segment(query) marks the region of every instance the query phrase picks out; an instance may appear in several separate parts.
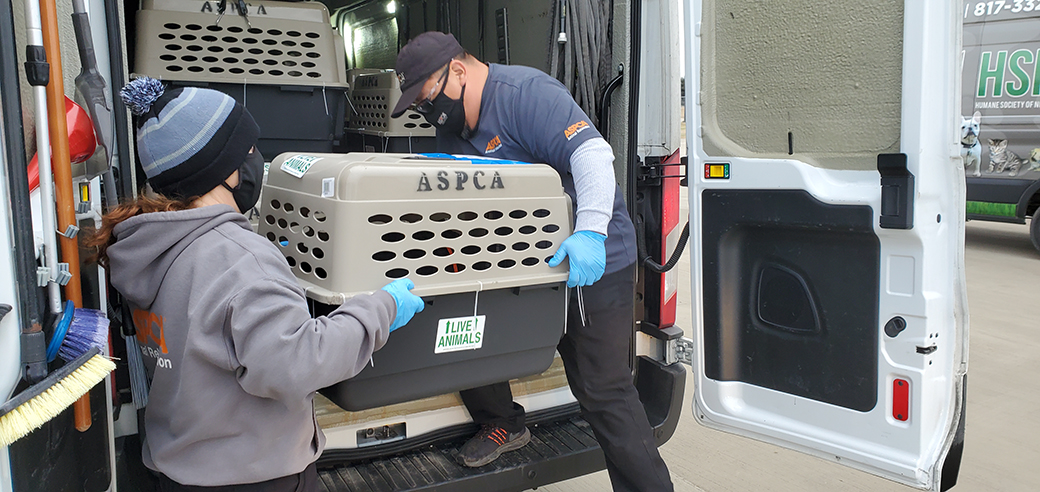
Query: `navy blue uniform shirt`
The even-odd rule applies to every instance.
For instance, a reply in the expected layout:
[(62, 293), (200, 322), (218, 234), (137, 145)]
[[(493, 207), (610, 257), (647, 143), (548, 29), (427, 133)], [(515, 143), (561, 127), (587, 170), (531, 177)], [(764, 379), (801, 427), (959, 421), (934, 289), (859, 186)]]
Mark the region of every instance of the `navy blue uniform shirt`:
[[(602, 136), (562, 84), (543, 72), (530, 67), (489, 64), (489, 71), (481, 99), (478, 127), (467, 141), (456, 135), (447, 135), (438, 130), (437, 135), (438, 151), (452, 154), (480, 155), (488, 157), (551, 165), (560, 175), (564, 189), (576, 205), (577, 199), (573, 178), (570, 172), (570, 156), (586, 140)], [(624, 203), (620, 187), (616, 185), (612, 215), (605, 244), (606, 252), (606, 273), (617, 272), (636, 260), (635, 231)]]

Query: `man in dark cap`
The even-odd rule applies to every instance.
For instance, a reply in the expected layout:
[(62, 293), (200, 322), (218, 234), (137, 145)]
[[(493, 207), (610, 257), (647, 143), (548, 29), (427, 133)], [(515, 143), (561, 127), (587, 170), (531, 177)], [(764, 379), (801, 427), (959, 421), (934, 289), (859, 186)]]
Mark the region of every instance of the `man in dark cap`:
[[(428, 31), (411, 40), (401, 51), (395, 64), (403, 95), (391, 114), (396, 118), (411, 107), (437, 128), (438, 150), (445, 153), (477, 155), (534, 163), (547, 163), (559, 172), (565, 190), (575, 203), (575, 232), (562, 243), (548, 264), (555, 266), (569, 259), (568, 287), (572, 287), (566, 332), (558, 346), (571, 387), (604, 452), (613, 488), (617, 491), (671, 491), (673, 487), (636, 390), (629, 365), (633, 321), (635, 232), (613, 173), (613, 151), (561, 83), (538, 70), (522, 66), (486, 65), (464, 51), (452, 35)], [(459, 461), (474, 468), (491, 462), (503, 452), (518, 449), (531, 440), (524, 422), (524, 409), (513, 400), (508, 381), (460, 392), (468, 411), (483, 429), (460, 449)]]

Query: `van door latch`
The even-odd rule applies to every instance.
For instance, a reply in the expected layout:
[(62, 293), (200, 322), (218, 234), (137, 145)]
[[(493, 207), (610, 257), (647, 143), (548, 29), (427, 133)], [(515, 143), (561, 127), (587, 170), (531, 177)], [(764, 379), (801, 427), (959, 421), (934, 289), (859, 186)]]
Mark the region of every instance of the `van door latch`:
[(913, 229), (913, 223), (915, 184), (915, 176), (907, 169), (907, 155), (900, 153), (894, 154), (877, 154), (877, 167), (881, 177), (881, 196), (880, 227), (890, 229)]

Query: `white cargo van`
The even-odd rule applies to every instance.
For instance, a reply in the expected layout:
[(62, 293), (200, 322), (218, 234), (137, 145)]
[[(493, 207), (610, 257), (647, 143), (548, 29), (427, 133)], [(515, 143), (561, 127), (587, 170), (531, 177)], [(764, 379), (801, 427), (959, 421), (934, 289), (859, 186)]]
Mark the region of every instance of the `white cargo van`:
[[(486, 62), (531, 65), (562, 79), (614, 148), (615, 167), (641, 242), (630, 366), (659, 445), (670, 438), (677, 425), (701, 424), (798, 450), (924, 490), (947, 490), (956, 483), (964, 443), (967, 324), (963, 258), (964, 188), (957, 140), (960, 52), (960, 5), (940, 0), (888, 0), (883, 2), (572, 0), (328, 0), (313, 2), (179, 0), (85, 1), (100, 69), (108, 85), (115, 171), (106, 178), (77, 167), (75, 183), (90, 192), (76, 219), (89, 227), (102, 211), (105, 186), (126, 198), (140, 192), (128, 112), (111, 94), (134, 73), (158, 76), (170, 84), (209, 86), (235, 96), (255, 114), (263, 132), (258, 146), (266, 156), (318, 153), (382, 162), (436, 149), (421, 118), (388, 119), (397, 80), (391, 72), (398, 49), (411, 37), (430, 29), (453, 33), (467, 50)], [(398, 379), (361, 378), (358, 387), (316, 398), (317, 420), (329, 439), (318, 465), (323, 491), (525, 490), (603, 469), (602, 453), (568, 388), (560, 360), (551, 357), (512, 381), (513, 394), (527, 409), (533, 443), (482, 468), (456, 465), (453, 455), (475, 429), (449, 380), (432, 393)], [(7, 448), (0, 448), (0, 492), (152, 490), (152, 478), (143, 467), (122, 337), (133, 322), (97, 267), (83, 264), (84, 304), (110, 312), (116, 373), (90, 392), (92, 425), (84, 433), (74, 429), (71, 409)], [(33, 237), (54, 233), (33, 223), (42, 212), (31, 204), (25, 171), (34, 149), (32, 103), (19, 56), (25, 51), (23, 2), (0, 0), (0, 90), (3, 154), (0, 251), (0, 302), (12, 308), (0, 323), (0, 392), (6, 397), (23, 390), (19, 331), (45, 316)], [(318, 216), (275, 199), (274, 180), (262, 203), (258, 226), (303, 231)], [(337, 297), (315, 266), (337, 250), (290, 261), (319, 313)], [(672, 259), (689, 235), (693, 285), (678, 285)], [(81, 69), (72, 36), (64, 32), (63, 69), (70, 76)], [(693, 326), (675, 327), (677, 297), (692, 298)], [(693, 410), (681, 408), (688, 364), (696, 381)], [(689, 186), (689, 230), (679, 215), (680, 186)], [(413, 374), (444, 370), (428, 353)], [(681, 115), (679, 80), (685, 75), (687, 105)], [(447, 289), (426, 299), (438, 303), (454, 294)], [(683, 118), (688, 156), (679, 154)], [(685, 74), (680, 74), (680, 43), (685, 49)], [(506, 311), (514, 301), (494, 300)], [(517, 299), (531, 291), (515, 287)]]

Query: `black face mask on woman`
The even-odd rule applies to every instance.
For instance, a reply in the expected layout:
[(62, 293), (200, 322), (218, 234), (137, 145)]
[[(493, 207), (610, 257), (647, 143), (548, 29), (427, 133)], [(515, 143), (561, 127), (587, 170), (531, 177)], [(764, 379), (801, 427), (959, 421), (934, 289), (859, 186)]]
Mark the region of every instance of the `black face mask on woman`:
[(264, 160), (259, 151), (255, 150), (247, 155), (243, 164), (239, 169), (239, 184), (233, 188), (229, 186), (226, 182), (222, 182), (223, 187), (231, 192), (237, 206), (241, 213), (245, 214), (255, 206), (259, 198), (262, 185), (264, 166)]
[(432, 105), (431, 109), (423, 115), (429, 124), (452, 135), (457, 135), (464, 139), (468, 139), (473, 131), (466, 127), (466, 119), (463, 101), (465, 92), (465, 87), (463, 84), (459, 99), (452, 99), (445, 95), (443, 91), (431, 101)]

